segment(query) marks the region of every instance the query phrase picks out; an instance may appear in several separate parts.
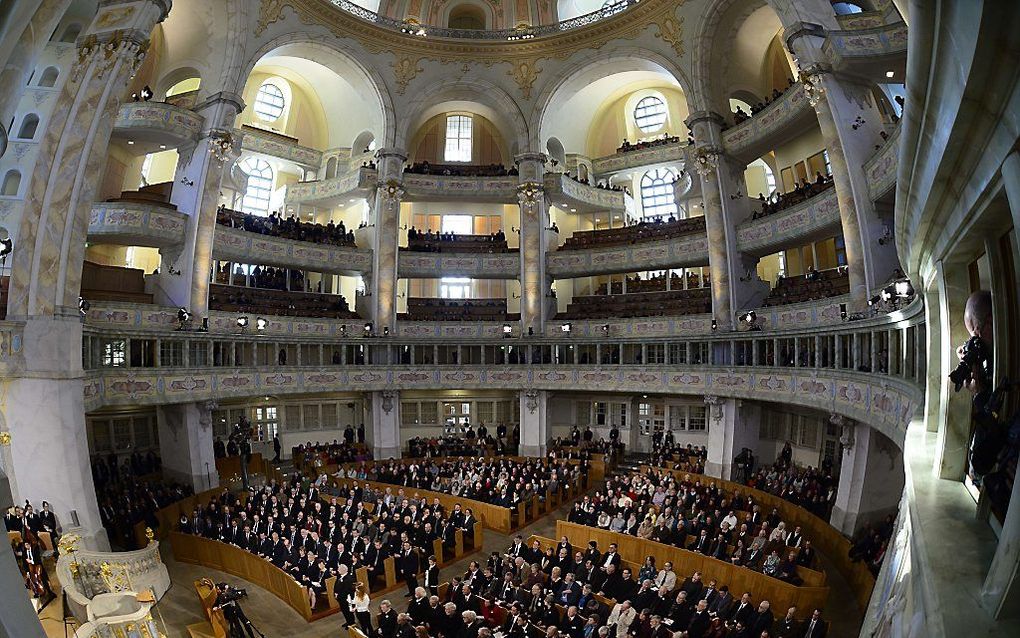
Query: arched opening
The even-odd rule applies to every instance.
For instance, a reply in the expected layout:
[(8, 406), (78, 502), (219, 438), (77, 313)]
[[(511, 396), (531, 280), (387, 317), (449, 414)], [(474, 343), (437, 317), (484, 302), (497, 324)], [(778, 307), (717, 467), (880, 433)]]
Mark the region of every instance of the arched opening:
[(351, 147), (352, 151), (352, 155), (356, 155), (374, 151), (376, 147), (374, 134), (370, 131), (362, 131), (355, 139)]
[(566, 163), (565, 150), (563, 145), (557, 137), (550, 137), (547, 143), (547, 151), (549, 155), (553, 160), (561, 165), (565, 165)]
[(448, 27), (452, 29), (483, 30), (487, 28), (486, 23), (486, 12), (479, 6), (468, 3), (463, 3), (453, 7), (450, 11), (448, 21)]
[(337, 171), (337, 157), (330, 157), (327, 161), (326, 165), (325, 176), (326, 179), (330, 179), (336, 177)]
[(54, 87), (59, 76), (59, 71), (56, 67), (50, 66), (43, 71), (38, 84), (39, 87), (50, 88)]
[(16, 197), (19, 192), (22, 176), (18, 170), (12, 169), (7, 172), (4, 178), (2, 186), (0, 189), (0, 195), (7, 197)]
[(72, 23), (66, 27), (60, 38), (60, 42), (69, 43), (75, 42), (80, 34), (82, 29), (82, 25), (77, 23)]
[(850, 2), (840, 1), (832, 3), (833, 9), (836, 15), (849, 15), (861, 13), (865, 10), (861, 4), (857, 2)]
[(26, 115), (22, 122), (18, 135), (19, 139), (29, 140), (34, 139), (39, 123), (39, 118), (35, 113)]

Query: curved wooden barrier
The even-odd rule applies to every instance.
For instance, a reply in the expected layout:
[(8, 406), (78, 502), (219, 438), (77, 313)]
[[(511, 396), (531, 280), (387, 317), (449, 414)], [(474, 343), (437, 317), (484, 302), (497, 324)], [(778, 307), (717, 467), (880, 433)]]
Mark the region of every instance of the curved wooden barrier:
[(676, 547), (624, 534), (562, 521), (557, 521), (557, 537), (566, 536), (573, 545), (583, 547), (591, 540), (596, 540), (603, 549), (616, 542), (621, 557), (636, 574), (647, 555), (655, 556), (659, 565), (667, 561), (672, 562), (679, 582), (697, 571), (702, 571), (704, 581), (715, 579), (720, 586), (727, 585), (737, 598), (743, 591), (751, 591), (756, 601), (769, 600), (773, 609), (784, 610), (791, 606), (796, 606), (800, 609), (823, 608), (828, 598), (830, 590), (828, 586), (796, 586), (741, 566)]
[[(168, 537), (176, 559), (181, 562), (213, 568), (244, 579), (265, 589), (287, 604), (308, 622), (339, 612), (337, 601), (330, 594), (326, 609), (315, 612), (311, 609), (305, 587), (297, 582), (290, 574), (278, 568), (270, 562), (240, 548), (218, 541), (172, 531)], [(332, 592), (334, 576), (325, 582), (326, 592)]]
[[(724, 491), (731, 494), (736, 491), (752, 496), (766, 513), (772, 508), (776, 508), (789, 530), (793, 526), (801, 526), (805, 540), (810, 540), (815, 548), (829, 559), (854, 591), (859, 608), (863, 610), (867, 609), (875, 584), (875, 577), (863, 562), (854, 563), (849, 558), (848, 553), (852, 543), (840, 531), (833, 527), (826, 521), (806, 509), (779, 497), (743, 484), (698, 474), (696, 479), (704, 485), (715, 486)], [(667, 470), (677, 478), (682, 479), (685, 472), (677, 470)], [(641, 471), (646, 473), (649, 469), (662, 470), (642, 464)]]

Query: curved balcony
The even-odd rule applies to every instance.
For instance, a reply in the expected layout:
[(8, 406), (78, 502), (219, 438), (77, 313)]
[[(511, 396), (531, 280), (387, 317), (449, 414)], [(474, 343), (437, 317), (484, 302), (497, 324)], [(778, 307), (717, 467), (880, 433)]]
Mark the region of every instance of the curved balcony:
[(640, 167), (653, 167), (657, 165), (682, 163), (686, 160), (688, 145), (686, 141), (678, 141), (644, 149), (625, 152), (618, 152), (610, 156), (594, 159), (592, 163), (594, 172), (602, 179), (616, 173)]
[(509, 253), (477, 254), (464, 253), (460, 254), (436, 253), (426, 253), (401, 250), (398, 257), (398, 276), (410, 278), (438, 278), (446, 276), (469, 277), (481, 279), (516, 279), (520, 274), (520, 254), (516, 252)]
[(318, 171), (322, 164), (322, 152), (312, 148), (300, 145), (297, 139), (292, 137), (248, 125), (244, 125), (241, 129), (236, 130), (236, 136), (242, 139), (242, 149), (260, 153), (287, 160), (313, 171)]
[(120, 245), (162, 248), (183, 244), (188, 218), (186, 214), (155, 204), (119, 201), (121, 202), (100, 202), (93, 204), (89, 222), (88, 235), (89, 242)]
[(850, 70), (857, 74), (883, 81), (887, 68), (905, 69), (907, 51), (908, 31), (907, 25), (903, 21), (871, 27), (827, 32), (822, 49), (830, 59), (835, 70), (840, 71)]
[(217, 225), (214, 238), (213, 257), (217, 260), (297, 268), (326, 273), (341, 274), (355, 274), (370, 271), (372, 266), (372, 254), (370, 250), (313, 243), (270, 236)]
[(407, 201), (447, 201), (466, 200), (474, 202), (487, 202), (507, 204), (517, 204), (517, 188), (520, 182), (518, 176), (477, 177), (404, 173), (402, 179), (404, 194), (403, 199)]
[(204, 125), (204, 118), (190, 110), (164, 102), (128, 102), (121, 105), (114, 123), (113, 138), (162, 144), (171, 147), (181, 146), (197, 138)]
[(745, 121), (726, 130), (723, 134), (724, 147), (727, 153), (746, 162), (750, 162), (803, 132), (805, 126), (815, 118), (815, 113), (801, 82), (785, 91), (782, 96), (771, 103), (763, 110)]
[(882, 146), (871, 159), (865, 163), (865, 170), (870, 196), (873, 201), (878, 200), (892, 190), (895, 186), (898, 162), (900, 128), (898, 125)]
[(708, 240), (705, 234), (693, 234), (685, 236), (645, 242), (619, 247), (597, 248), (550, 252), (546, 257), (547, 272), (553, 277), (561, 279), (600, 274), (701, 266), (708, 265)]
[(287, 187), (285, 198), (286, 204), (306, 204), (325, 207), (331, 207), (347, 203), (351, 198), (364, 198), (369, 196), (376, 185), (378, 178), (377, 170), (366, 167), (360, 167), (342, 176), (328, 179), (292, 184)]
[(397, 337), (419, 339), (498, 339), (503, 338), (503, 327), (505, 322), (470, 321), (466, 322), (446, 321), (411, 321), (403, 320), (397, 322), (396, 331)]
[(546, 173), (544, 180), (546, 195), (555, 204), (566, 210), (582, 214), (606, 211), (617, 211), (621, 212), (627, 209), (629, 200), (633, 204), (632, 199), (622, 191), (609, 190), (581, 183), (562, 173)]
[(838, 232), (841, 226), (841, 220), (835, 188), (831, 187), (823, 192), (788, 209), (758, 219), (744, 222), (737, 228), (737, 243), (739, 251), (758, 256), (770, 254), (794, 245), (800, 245), (830, 236)]

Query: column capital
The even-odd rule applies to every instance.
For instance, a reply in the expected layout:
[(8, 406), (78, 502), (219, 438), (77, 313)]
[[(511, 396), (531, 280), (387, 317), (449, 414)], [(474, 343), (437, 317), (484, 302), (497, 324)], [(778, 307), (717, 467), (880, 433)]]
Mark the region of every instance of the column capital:
[(783, 40), (786, 44), (789, 51), (795, 51), (793, 43), (803, 37), (814, 37), (824, 39), (826, 36), (826, 31), (823, 26), (815, 23), (805, 22), (798, 21), (792, 24), (783, 31)]
[(221, 91), (210, 95), (195, 105), (192, 110), (201, 114), (205, 111), (210, 110), (227, 113), (233, 110), (232, 117), (237, 115), (245, 109), (246, 105), (241, 95), (230, 91)]
[(531, 161), (545, 163), (548, 157), (544, 153), (538, 152), (526, 152), (514, 156), (513, 160), (516, 165), (520, 165), (522, 163)]
[(711, 124), (715, 124), (721, 127), (725, 125), (726, 121), (724, 117), (715, 111), (704, 110), (702, 111), (696, 111), (690, 114), (685, 121), (686, 126), (691, 130), (696, 123), (706, 122)]
[(394, 147), (388, 147), (384, 148), (376, 149), (376, 158), (382, 160), (380, 159), (398, 158), (402, 162), (406, 161), (408, 157), (407, 151)]
[(544, 198), (543, 183), (527, 181), (529, 182), (522, 182), (517, 188), (517, 196), (519, 205), (532, 207), (541, 202)]

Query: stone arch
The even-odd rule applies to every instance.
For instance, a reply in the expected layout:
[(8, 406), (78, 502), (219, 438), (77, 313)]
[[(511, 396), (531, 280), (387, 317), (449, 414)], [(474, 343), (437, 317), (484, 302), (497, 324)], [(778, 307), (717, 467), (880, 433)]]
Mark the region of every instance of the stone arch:
[(370, 131), (366, 130), (359, 134), (352, 143), (351, 148), (352, 156), (362, 153), (375, 141), (375, 135)]
[(565, 166), (566, 162), (566, 155), (564, 146), (557, 137), (553, 136), (548, 139), (546, 143), (546, 150), (549, 157), (557, 162), (559, 162), (561, 166)]
[[(442, 10), (440, 26), (451, 28), (480, 29), (493, 29), (494, 19), (490, 6), (479, 0), (460, 0), (456, 2), (449, 2)], [(470, 22), (476, 24), (466, 24)], [(462, 24), (464, 26), (456, 26)]]
[(48, 66), (43, 72), (40, 77), (38, 84), (39, 87), (50, 88), (54, 87), (59, 77), (59, 71), (57, 67), (53, 66)]
[(200, 87), (203, 79), (200, 71), (194, 67), (184, 66), (175, 69), (164, 74), (156, 84), (154, 91), (156, 96), (160, 96), (165, 98), (170, 89), (176, 85), (186, 80), (193, 79), (198, 79)]
[(83, 28), (82, 24), (76, 22), (68, 25), (63, 31), (60, 37), (59, 41), (63, 43), (75, 43)]
[(18, 132), (18, 138), (24, 140), (29, 140), (34, 139), (37, 132), (40, 120), (38, 115), (34, 113), (28, 113), (23, 119)]
[(390, 145), (395, 136), (395, 110), (392, 98), (381, 75), (375, 67), (361, 60), (356, 50), (338, 39), (324, 39), (320, 35), (307, 32), (292, 32), (280, 36), (264, 44), (249, 55), (243, 64), (239, 73), (233, 78), (235, 94), (242, 94), (248, 78), (260, 60), (278, 50), (288, 47), (321, 52), (324, 57), (314, 60), (343, 77), (341, 73), (329, 64), (347, 63), (354, 72), (354, 78), (364, 89), (363, 93), (371, 96), (379, 110), (380, 121), (378, 126), (379, 131), (374, 134), (376, 140), (382, 140), (381, 146)]
[(489, 113), (481, 113), (493, 122), (502, 133), (509, 146), (511, 157), (529, 150), (530, 131), (521, 109), (508, 93), (497, 85), (483, 79), (449, 79), (432, 86), (417, 94), (415, 98), (406, 104), (406, 111), (402, 114), (401, 123), (397, 130), (394, 145), (398, 148), (406, 148), (416, 130), (431, 116), (428, 112), (430, 108), (448, 102), (466, 102), (480, 105)]
[(22, 181), (22, 176), (19, 170), (15, 169), (11, 169), (5, 174), (2, 185), (0, 189), (0, 195), (7, 197), (17, 197), (20, 190), (20, 186)]
[(337, 157), (334, 156), (329, 158), (326, 163), (325, 172), (325, 179), (330, 179), (336, 177), (337, 173)]

